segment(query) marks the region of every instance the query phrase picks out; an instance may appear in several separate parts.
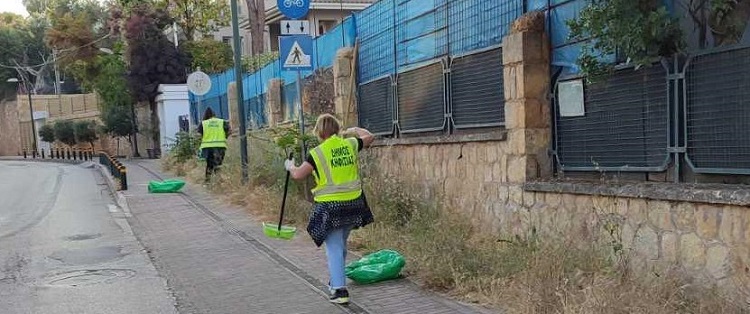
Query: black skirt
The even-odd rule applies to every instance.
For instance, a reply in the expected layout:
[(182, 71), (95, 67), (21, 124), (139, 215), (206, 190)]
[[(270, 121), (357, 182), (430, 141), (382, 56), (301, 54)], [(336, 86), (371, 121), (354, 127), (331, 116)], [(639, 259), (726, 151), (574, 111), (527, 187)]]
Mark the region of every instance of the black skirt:
[(374, 218), (363, 193), (360, 197), (354, 200), (348, 201), (316, 202), (307, 227), (308, 232), (317, 246), (320, 247), (324, 242), (330, 232), (340, 228), (350, 226), (354, 229), (360, 228), (374, 222)]

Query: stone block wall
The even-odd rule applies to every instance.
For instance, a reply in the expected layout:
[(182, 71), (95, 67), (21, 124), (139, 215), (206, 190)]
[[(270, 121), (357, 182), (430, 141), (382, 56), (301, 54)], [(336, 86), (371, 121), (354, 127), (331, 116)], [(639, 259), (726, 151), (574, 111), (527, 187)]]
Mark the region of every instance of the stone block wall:
[(20, 129), (16, 100), (0, 100), (0, 156), (16, 156), (21, 150)]
[(557, 181), (552, 176), (551, 162), (547, 152), (551, 140), (549, 100), (548, 40), (539, 24), (543, 17), (526, 15), (513, 26), (514, 32), (504, 39), (503, 48), (506, 130), (490, 134), (470, 135), (430, 136), (416, 138), (380, 140), (369, 153), (374, 169), (386, 175), (417, 183), (422, 188), (421, 192), (430, 197), (440, 197), (445, 208), (465, 214), (476, 225), (490, 232), (507, 235), (525, 235), (533, 229), (549, 236), (565, 235), (574, 237), (583, 245), (610, 235), (604, 226), (614, 227), (614, 235), (632, 257), (634, 269), (643, 273), (671, 268), (682, 269), (684, 274), (706, 284), (718, 284), (721, 289), (750, 295), (750, 191), (741, 187), (676, 185), (667, 183), (572, 183)]
[(357, 124), (358, 120), (355, 96), (356, 80), (356, 73), (354, 70), (356, 66), (356, 56), (354, 48), (342, 48), (337, 53), (333, 68), (334, 78), (334, 93), (335, 113), (341, 120), (345, 127), (353, 126)]

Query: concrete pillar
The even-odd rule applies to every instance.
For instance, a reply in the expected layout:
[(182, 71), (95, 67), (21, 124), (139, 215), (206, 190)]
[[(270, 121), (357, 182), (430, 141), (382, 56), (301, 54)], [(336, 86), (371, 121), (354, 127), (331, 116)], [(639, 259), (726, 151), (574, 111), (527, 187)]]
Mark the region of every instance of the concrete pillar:
[(268, 82), (269, 86), (266, 95), (266, 100), (267, 114), (269, 127), (273, 127), (280, 123), (284, 121), (284, 115), (282, 102), (282, 98), (281, 91), (282, 93), (283, 80), (279, 79), (273, 79)]
[(532, 12), (521, 17), (513, 23), (511, 33), (503, 39), (503, 58), (506, 126), (508, 133), (509, 158), (508, 163), (508, 180), (513, 183), (521, 183), (538, 178), (551, 176), (552, 172), (551, 159), (548, 154), (551, 138), (549, 94), (550, 88), (550, 62), (548, 38), (544, 31), (544, 13)]
[(240, 122), (239, 117), (236, 87), (236, 82), (230, 82), (227, 87), (228, 107), (229, 113), (228, 111), (228, 116), (231, 129), (233, 134), (239, 134), (239, 128)]
[(346, 47), (341, 49), (337, 52), (333, 67), (334, 79), (334, 95), (335, 113), (342, 121), (345, 128), (358, 125), (357, 105), (355, 97), (356, 86), (355, 58), (354, 48)]

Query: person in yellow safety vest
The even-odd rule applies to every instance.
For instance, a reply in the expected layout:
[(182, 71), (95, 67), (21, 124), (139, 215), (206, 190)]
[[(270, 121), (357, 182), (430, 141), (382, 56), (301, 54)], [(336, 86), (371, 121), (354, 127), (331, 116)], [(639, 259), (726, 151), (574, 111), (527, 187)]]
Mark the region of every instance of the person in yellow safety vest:
[(321, 139), (321, 144), (310, 151), (302, 165), (297, 168), (293, 159), (285, 161), (285, 167), (293, 179), (301, 180), (312, 174), (317, 185), (312, 191), (315, 203), (307, 228), (308, 232), (318, 247), (325, 243), (330, 278), (329, 285), (331, 295), (330, 299), (332, 303), (343, 304), (349, 303), (349, 293), (346, 287), (345, 264), (347, 252), (347, 242), (350, 231), (373, 223), (374, 219), (362, 190), (358, 168), (358, 153), (373, 142), (374, 136), (367, 130), (360, 128), (350, 128), (344, 132), (345, 138), (340, 135), (340, 122), (331, 114), (323, 114), (317, 120), (314, 132)]
[(209, 108), (205, 111), (202, 123), (199, 126), (197, 132), (202, 135), (202, 139), (200, 148), (202, 156), (206, 159), (205, 183), (209, 181), (212, 175), (216, 173), (223, 162), (227, 145), (227, 138), (230, 132), (229, 123), (222, 119), (216, 118), (211, 108)]

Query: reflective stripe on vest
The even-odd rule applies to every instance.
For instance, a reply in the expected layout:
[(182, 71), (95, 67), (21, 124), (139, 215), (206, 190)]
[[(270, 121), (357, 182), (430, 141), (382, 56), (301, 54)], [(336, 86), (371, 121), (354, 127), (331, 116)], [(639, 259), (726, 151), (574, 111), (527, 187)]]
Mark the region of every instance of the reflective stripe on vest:
[(226, 136), (224, 128), (224, 120), (216, 118), (212, 118), (202, 122), (203, 130), (203, 134), (200, 148), (226, 148)]
[[(348, 170), (337, 170), (345, 172), (338, 173), (339, 177), (335, 177), (332, 168), (332, 160), (327, 159), (324, 149), (334, 149), (342, 147), (344, 143), (352, 150), (351, 155), (346, 157), (357, 158), (357, 144), (350, 141), (335, 137), (325, 142), (311, 151), (312, 156), (316, 163), (318, 174), (314, 174), (317, 186), (312, 190), (315, 200), (319, 202), (328, 201), (346, 201), (358, 198), (362, 192), (355, 161), (353, 165), (347, 165), (355, 168)], [(341, 175), (347, 179), (353, 178), (355, 179), (342, 182)], [(354, 171), (353, 174), (347, 171)]]

